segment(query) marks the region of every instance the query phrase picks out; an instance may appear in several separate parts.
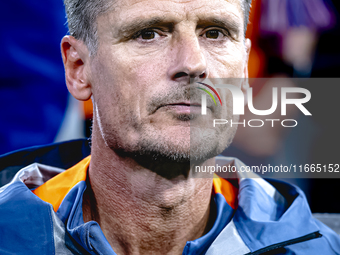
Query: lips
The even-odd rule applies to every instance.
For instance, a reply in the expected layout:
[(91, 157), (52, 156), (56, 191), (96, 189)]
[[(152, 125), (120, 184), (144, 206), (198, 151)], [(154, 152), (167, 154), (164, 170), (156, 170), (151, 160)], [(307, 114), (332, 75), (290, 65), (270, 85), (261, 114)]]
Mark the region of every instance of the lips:
[(191, 103), (186, 101), (187, 102), (178, 102), (165, 104), (160, 106), (157, 110), (172, 111), (178, 114), (196, 114), (194, 113), (200, 114), (201, 112), (201, 104), (197, 102), (195, 102)]
[(193, 106), (201, 107), (201, 104), (199, 103), (181, 102), (177, 102), (179, 103), (174, 103), (166, 104), (165, 106), (177, 105), (188, 106), (188, 107)]
[[(176, 109), (185, 110), (188, 114), (191, 108), (191, 113), (195, 113), (198, 110), (201, 114), (202, 97), (202, 91), (196, 88), (196, 84), (193, 88), (191, 84), (190, 86), (175, 87), (166, 93), (161, 93), (153, 95), (147, 107), (149, 114), (153, 114), (158, 111), (163, 111), (167, 110)], [(213, 101), (210, 97), (207, 97), (207, 106), (208, 110), (214, 112), (215, 105)], [(197, 85), (200, 87), (203, 85), (199, 84)]]

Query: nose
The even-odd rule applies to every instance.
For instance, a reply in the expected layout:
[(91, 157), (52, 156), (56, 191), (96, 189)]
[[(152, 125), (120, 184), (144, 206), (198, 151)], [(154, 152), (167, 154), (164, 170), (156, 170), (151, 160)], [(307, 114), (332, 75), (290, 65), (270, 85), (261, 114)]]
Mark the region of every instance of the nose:
[(181, 38), (175, 45), (172, 57), (172, 63), (169, 69), (169, 75), (172, 80), (179, 82), (185, 82), (190, 83), (190, 78), (192, 82), (196, 82), (201, 81), (208, 77), (208, 75), (206, 59), (203, 52), (196, 34), (191, 35), (193, 36), (186, 36), (186, 38)]

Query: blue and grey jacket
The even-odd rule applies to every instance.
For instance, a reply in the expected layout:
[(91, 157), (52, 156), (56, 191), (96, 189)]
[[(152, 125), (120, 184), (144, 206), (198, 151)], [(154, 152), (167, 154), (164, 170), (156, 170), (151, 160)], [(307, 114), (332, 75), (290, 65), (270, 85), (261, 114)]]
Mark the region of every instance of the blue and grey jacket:
[[(115, 254), (105, 237), (98, 223), (92, 221), (84, 223), (82, 212), (82, 197), (86, 187), (86, 180), (87, 170), (90, 160), (90, 149), (86, 140), (80, 140), (64, 143), (27, 149), (4, 155), (0, 159), (0, 177), (2, 188), (0, 188), (0, 254), (40, 254)], [(221, 178), (213, 179), (212, 196), (212, 201), (216, 208), (217, 215), (214, 225), (207, 234), (193, 241), (188, 241), (182, 254), (217, 254), (230, 255), (259, 254), (318, 254), (340, 254), (340, 239), (337, 234), (317, 220), (313, 218), (304, 195), (300, 189), (284, 182), (259, 178), (252, 178), (240, 175), (237, 183)], [(238, 169), (243, 165), (239, 160), (231, 158), (217, 157), (218, 165), (230, 164), (235, 165)]]

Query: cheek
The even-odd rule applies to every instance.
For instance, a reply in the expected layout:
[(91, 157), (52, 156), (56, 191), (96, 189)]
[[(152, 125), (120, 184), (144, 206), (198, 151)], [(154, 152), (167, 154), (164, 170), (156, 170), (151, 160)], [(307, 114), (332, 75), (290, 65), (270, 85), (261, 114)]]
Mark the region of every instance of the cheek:
[[(112, 114), (116, 114), (121, 115), (122, 111), (132, 113), (136, 119), (140, 119), (147, 114), (146, 107), (148, 99), (154, 92), (167, 87), (165, 86), (158, 86), (162, 80), (166, 79), (166, 64), (163, 57), (150, 54), (138, 56), (128, 53), (127, 49), (122, 49), (112, 46), (111, 48), (103, 49), (101, 54), (98, 53), (96, 60), (92, 65), (94, 92), (94, 97), (102, 101), (108, 101), (108, 103), (102, 102), (109, 112), (112, 108), (116, 108)], [(107, 100), (101, 100), (105, 98)]]
[(125, 77), (124, 73), (119, 71), (119, 66), (114, 65), (114, 59), (107, 56), (103, 57), (103, 54), (97, 54), (96, 59), (91, 66), (91, 71), (92, 73), (91, 78), (93, 93), (93, 98), (95, 103), (98, 107), (104, 120), (109, 120), (113, 123), (119, 122), (123, 123), (124, 116), (129, 116), (129, 112), (131, 112), (131, 108), (136, 100), (132, 98), (131, 87), (124, 77)]
[(115, 65), (117, 70), (121, 76), (126, 79), (130, 80), (134, 82), (142, 83), (146, 80), (152, 81), (152, 78), (157, 80), (161, 77), (165, 70), (167, 65), (166, 60), (168, 59), (166, 51), (165, 49), (160, 50), (148, 51), (147, 49), (143, 50), (139, 49), (138, 51), (128, 44), (126, 45), (118, 45), (112, 46), (111, 50), (112, 62), (116, 63)]

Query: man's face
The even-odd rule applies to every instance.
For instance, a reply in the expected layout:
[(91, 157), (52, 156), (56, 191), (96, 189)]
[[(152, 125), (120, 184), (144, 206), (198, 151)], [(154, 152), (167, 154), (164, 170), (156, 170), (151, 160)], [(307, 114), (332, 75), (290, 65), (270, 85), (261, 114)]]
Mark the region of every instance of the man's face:
[(176, 0), (123, 0), (117, 2), (112, 10), (98, 18), (98, 50), (96, 55), (91, 58), (89, 69), (94, 105), (94, 118), (107, 145), (112, 149), (142, 155), (146, 154), (164, 156), (178, 160), (188, 160), (192, 158), (211, 158), (224, 150), (236, 131), (224, 125), (214, 128), (213, 119), (231, 119), (231, 97), (227, 90), (219, 90), (224, 108), (208, 100), (207, 116), (201, 115), (201, 98), (202, 90), (197, 89), (197, 81), (202, 81), (206, 78), (245, 77), (247, 70), (247, 54), (243, 36), (243, 14), (239, 0), (194, 0), (190, 1)]

